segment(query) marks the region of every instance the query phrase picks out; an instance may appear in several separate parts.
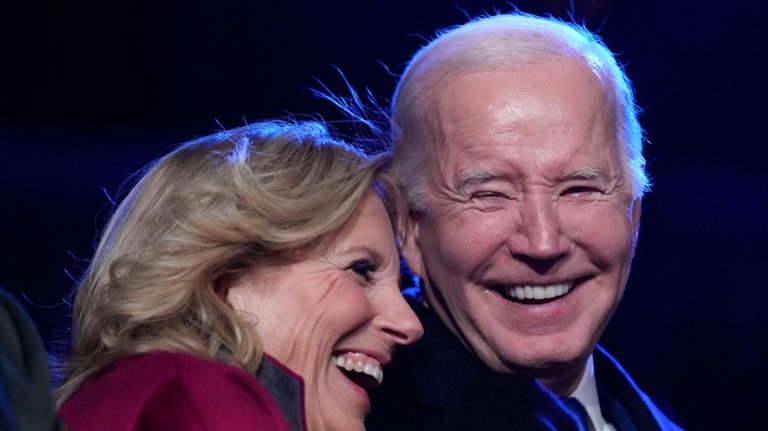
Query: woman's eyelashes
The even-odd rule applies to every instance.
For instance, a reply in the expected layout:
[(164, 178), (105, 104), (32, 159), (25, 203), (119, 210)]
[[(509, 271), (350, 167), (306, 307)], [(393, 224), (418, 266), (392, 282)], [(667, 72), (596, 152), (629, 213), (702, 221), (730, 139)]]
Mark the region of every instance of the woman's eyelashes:
[(378, 266), (371, 261), (367, 259), (359, 259), (352, 262), (346, 269), (350, 270), (362, 279), (367, 282), (372, 281), (373, 277), (373, 272), (375, 272)]

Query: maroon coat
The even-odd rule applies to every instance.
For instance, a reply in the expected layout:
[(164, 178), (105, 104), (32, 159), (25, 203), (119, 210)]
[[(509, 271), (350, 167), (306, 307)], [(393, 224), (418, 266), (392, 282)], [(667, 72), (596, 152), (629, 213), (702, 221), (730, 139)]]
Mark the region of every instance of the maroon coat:
[[(182, 430), (186, 431), (221, 430), (291, 431), (278, 404), (263, 385), (254, 376), (236, 367), (185, 353), (156, 352), (120, 360), (96, 375), (66, 401), (58, 412), (69, 431), (97, 431)], [(299, 376), (290, 375), (300, 383)]]

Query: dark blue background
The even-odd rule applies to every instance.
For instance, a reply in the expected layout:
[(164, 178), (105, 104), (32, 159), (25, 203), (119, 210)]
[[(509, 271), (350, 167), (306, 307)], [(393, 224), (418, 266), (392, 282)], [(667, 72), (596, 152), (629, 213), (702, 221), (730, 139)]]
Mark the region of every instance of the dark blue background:
[[(176, 143), (226, 127), (291, 113), (341, 118), (329, 105), (312, 99), (308, 90), (318, 78), (339, 90), (344, 88), (332, 64), (341, 68), (355, 87), (368, 87), (385, 103), (396, 81), (381, 64), (398, 74), (409, 57), (436, 29), (465, 22), (465, 14), (512, 9), (508, 3), (487, 1), (281, 1), (133, 1), (30, 1), (0, 9), (0, 155), (1, 239), (0, 285), (22, 297), (48, 342), (63, 337), (68, 324), (63, 299), (74, 284), (66, 272), (78, 277), (92, 251), (97, 234), (110, 213), (108, 195), (114, 196), (123, 180)], [(766, 380), (768, 312), (764, 270), (768, 263), (768, 170), (764, 167), (766, 74), (768, 8), (762, 0), (725, 2), (684, 0), (603, 1), (576, 1), (576, 12), (618, 53), (635, 85), (649, 144), (646, 152), (655, 186), (644, 202), (640, 244), (624, 301), (602, 341), (654, 398), (690, 429), (745, 429), (759, 423)], [(563, 14), (569, 1), (517, 1), (525, 11)]]

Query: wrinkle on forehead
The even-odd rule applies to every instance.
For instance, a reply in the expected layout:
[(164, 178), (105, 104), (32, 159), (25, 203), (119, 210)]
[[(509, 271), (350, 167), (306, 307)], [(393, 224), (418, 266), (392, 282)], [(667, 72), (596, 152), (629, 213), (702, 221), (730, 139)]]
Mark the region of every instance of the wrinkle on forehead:
[[(573, 58), (540, 58), (534, 63), (498, 70), (484, 70), (456, 76), (432, 94), (423, 128), (430, 135), (428, 140), (429, 149), (426, 169), (434, 169), (428, 178), (438, 190), (452, 186), (450, 161), (462, 158), (456, 156), (466, 151), (482, 151), (484, 146), (495, 147), (494, 151), (509, 149), (517, 153), (524, 152), (537, 164), (554, 162), (569, 170), (567, 160), (557, 160), (558, 156), (569, 160), (584, 150), (577, 148), (572, 149), (576, 153), (568, 154), (534, 146), (515, 145), (533, 137), (562, 133), (581, 135), (580, 140), (588, 145), (603, 145), (610, 154), (610, 158), (621, 163), (621, 151), (617, 146), (614, 116), (610, 99), (592, 65)], [(515, 90), (509, 97), (487, 97), (488, 93), (479, 83), (501, 78), (508, 81)], [(600, 144), (607, 139), (612, 142)], [(478, 91), (472, 90), (479, 84)]]

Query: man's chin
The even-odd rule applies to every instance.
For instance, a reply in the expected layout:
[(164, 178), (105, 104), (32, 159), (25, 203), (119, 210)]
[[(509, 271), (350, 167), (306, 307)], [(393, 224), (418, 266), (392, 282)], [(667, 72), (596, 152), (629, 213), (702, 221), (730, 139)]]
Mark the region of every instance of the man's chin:
[(528, 352), (507, 352), (501, 361), (499, 367), (492, 367), (498, 371), (520, 373), (534, 377), (551, 390), (560, 395), (566, 395), (572, 391), (580, 379), (588, 359), (593, 349), (562, 349)]
[[(555, 373), (584, 364), (595, 347), (590, 343), (575, 343), (562, 337), (539, 336), (504, 340), (496, 346), (489, 346), (484, 351), (478, 350), (478, 356), (486, 365), (498, 371), (509, 372), (522, 372), (544, 376), (550, 373)], [(513, 350), (503, 348), (507, 346), (514, 346)]]

